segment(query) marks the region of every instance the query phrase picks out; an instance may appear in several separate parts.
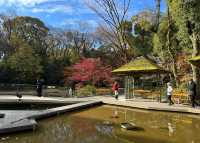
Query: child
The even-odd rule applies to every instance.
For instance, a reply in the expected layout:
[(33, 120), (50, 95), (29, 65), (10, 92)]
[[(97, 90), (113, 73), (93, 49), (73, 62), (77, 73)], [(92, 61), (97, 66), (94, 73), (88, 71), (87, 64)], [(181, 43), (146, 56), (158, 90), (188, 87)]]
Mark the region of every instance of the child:
[(167, 85), (167, 94), (169, 105), (173, 105), (174, 103), (171, 98), (172, 98), (172, 95), (173, 89), (171, 85), (172, 84), (168, 82)]

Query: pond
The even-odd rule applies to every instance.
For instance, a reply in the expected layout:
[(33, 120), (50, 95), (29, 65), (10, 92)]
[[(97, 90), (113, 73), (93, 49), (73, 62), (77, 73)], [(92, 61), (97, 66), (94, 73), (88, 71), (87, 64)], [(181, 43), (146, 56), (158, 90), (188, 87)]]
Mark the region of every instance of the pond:
[[(1, 140), (0, 142), (5, 143), (200, 143), (200, 120), (199, 116), (176, 113), (160, 112), (141, 110), (126, 108), (111, 106), (104, 105), (77, 112), (73, 112), (69, 114), (62, 115), (40, 121), (38, 128), (34, 131), (20, 133), (16, 133), (11, 135), (7, 135), (1, 136)], [(131, 122), (135, 124), (138, 128), (137, 130), (127, 130), (120, 127), (121, 122)]]
[(25, 110), (29, 111), (34, 110), (43, 110), (47, 109), (54, 108), (62, 106), (70, 105), (74, 103), (41, 103), (43, 102), (39, 103), (28, 103), (18, 102), (16, 103), (1, 103), (0, 106), (0, 111), (5, 110), (20, 111)]

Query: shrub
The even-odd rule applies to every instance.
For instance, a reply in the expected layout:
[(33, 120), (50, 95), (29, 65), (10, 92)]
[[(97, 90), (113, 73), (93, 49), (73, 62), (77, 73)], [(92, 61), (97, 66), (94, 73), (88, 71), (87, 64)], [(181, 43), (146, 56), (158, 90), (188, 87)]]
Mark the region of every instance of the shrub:
[(77, 95), (78, 97), (91, 96), (96, 95), (96, 88), (94, 86), (90, 85), (87, 85), (81, 88), (77, 91)]
[(96, 95), (112, 95), (113, 93), (111, 88), (100, 88), (96, 89)]

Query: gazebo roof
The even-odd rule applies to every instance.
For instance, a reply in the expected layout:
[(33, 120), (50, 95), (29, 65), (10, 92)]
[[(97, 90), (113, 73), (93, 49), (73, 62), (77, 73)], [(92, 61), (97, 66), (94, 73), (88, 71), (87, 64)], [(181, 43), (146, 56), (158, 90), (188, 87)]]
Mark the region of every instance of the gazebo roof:
[(190, 59), (189, 60), (190, 63), (196, 66), (200, 67), (200, 56), (196, 56)]
[(124, 75), (131, 74), (156, 74), (165, 73), (169, 73), (169, 71), (164, 70), (164, 69), (156, 64), (152, 61), (144, 57), (140, 57), (136, 58), (136, 59), (132, 61), (127, 64), (126, 64), (119, 68), (112, 71), (112, 73), (117, 74), (126, 74)]

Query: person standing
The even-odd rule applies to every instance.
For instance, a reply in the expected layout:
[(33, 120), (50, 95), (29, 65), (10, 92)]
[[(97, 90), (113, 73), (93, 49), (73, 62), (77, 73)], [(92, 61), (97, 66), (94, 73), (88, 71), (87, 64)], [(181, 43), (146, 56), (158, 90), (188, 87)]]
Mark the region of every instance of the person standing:
[(69, 97), (73, 97), (73, 91), (71, 87), (68, 89), (68, 93)]
[(76, 86), (77, 82), (72, 80), (69, 82), (69, 91), (68, 92), (70, 97), (75, 97), (76, 95)]
[(38, 97), (42, 97), (42, 87), (43, 85), (41, 80), (39, 78), (37, 81), (36, 87), (37, 95)]
[(119, 91), (119, 85), (117, 81), (115, 81), (112, 87), (113, 93), (114, 91), (115, 99), (117, 100), (118, 99)]
[(167, 85), (167, 94), (169, 105), (173, 105), (174, 103), (172, 100), (173, 87), (172, 86), (170, 82), (168, 82)]
[(196, 94), (196, 84), (192, 79), (189, 81), (188, 88), (188, 92), (191, 102), (193, 108), (196, 106), (194, 105), (198, 105), (195, 100)]

